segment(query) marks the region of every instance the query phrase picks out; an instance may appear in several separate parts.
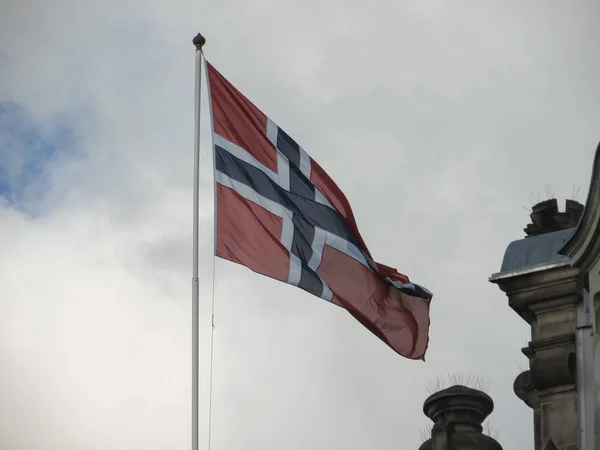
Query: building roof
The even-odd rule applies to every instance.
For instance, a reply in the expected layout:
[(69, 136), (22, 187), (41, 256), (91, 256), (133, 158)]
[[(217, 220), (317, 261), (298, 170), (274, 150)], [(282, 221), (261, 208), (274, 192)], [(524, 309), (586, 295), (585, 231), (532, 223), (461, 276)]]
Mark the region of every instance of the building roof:
[(570, 264), (570, 259), (566, 256), (559, 253), (567, 241), (575, 234), (576, 227), (568, 229), (526, 238), (514, 241), (509, 244), (505, 252), (500, 272), (492, 275), (491, 281), (503, 278), (506, 278), (531, 272)]
[[(556, 199), (551, 199), (534, 206), (531, 215), (532, 222), (525, 230), (530, 236), (510, 243), (505, 252), (500, 272), (493, 274), (490, 278), (491, 282), (562, 266), (574, 266), (585, 272), (600, 260), (600, 144), (598, 144), (595, 154), (590, 185), (585, 207), (572, 200), (567, 201), (565, 214), (558, 212)], [(578, 225), (565, 229), (560, 229), (574, 224)], [(546, 232), (557, 228), (558, 231)]]

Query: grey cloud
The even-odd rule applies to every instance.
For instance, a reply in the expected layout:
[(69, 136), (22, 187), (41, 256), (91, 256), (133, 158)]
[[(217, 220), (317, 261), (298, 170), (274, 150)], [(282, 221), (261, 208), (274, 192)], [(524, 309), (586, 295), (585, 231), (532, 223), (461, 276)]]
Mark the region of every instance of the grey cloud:
[[(0, 97), (26, 106), (41, 123), (64, 110), (89, 111), (82, 128), (81, 158), (56, 168), (43, 217), (31, 221), (0, 205), (0, 356), (0, 413), (10, 418), (0, 429), (0, 441), (22, 449), (46, 448), (186, 448), (189, 444), (189, 396), (193, 49), (190, 40), (198, 30), (207, 35), (206, 55), (229, 79), (304, 146), (347, 192), (364, 236), (377, 260), (397, 267), (434, 291), (430, 350), (426, 364), (399, 359), (343, 311), (233, 264), (217, 261), (213, 448), (416, 448), (426, 418), (420, 414), (428, 381), (448, 372), (473, 372), (488, 380), (497, 406), (491, 420), (505, 449), (531, 446), (531, 413), (512, 393), (512, 382), (525, 358), (519, 354), (525, 325), (508, 307), (504, 295), (486, 280), (498, 268), (506, 244), (522, 235), (529, 195), (550, 182), (563, 198), (576, 183), (586, 188), (592, 154), (597, 140), (598, 107), (595, 7), (535, 3), (420, 4), (405, 2), (200, 2), (177, 0), (169, 2), (46, 3), (12, 2), (0, 19), (3, 76)], [(207, 342), (210, 336), (211, 264), (208, 256), (201, 264), (203, 407), (206, 399)], [(205, 207), (202, 219), (203, 250), (210, 247), (210, 208)], [(202, 205), (210, 205), (209, 183), (204, 177)]]

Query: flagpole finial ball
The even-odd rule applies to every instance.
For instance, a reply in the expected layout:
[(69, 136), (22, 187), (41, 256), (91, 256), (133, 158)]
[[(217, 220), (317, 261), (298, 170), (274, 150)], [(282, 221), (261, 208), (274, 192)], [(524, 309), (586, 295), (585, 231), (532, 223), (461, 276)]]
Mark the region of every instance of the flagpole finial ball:
[(193, 43), (197, 50), (201, 50), (205, 43), (206, 43), (206, 39), (199, 33), (193, 38)]

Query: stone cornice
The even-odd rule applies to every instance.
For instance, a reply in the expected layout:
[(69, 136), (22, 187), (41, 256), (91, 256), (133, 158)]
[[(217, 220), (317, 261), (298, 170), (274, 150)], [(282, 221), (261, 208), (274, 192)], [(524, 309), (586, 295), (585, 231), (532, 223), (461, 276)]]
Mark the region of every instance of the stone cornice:
[(553, 348), (566, 346), (570, 346), (574, 345), (575, 339), (574, 333), (564, 333), (566, 334), (557, 335), (541, 339), (531, 341), (529, 344), (529, 348), (535, 352), (546, 350)]
[(530, 361), (536, 356), (536, 352), (562, 347), (569, 352), (574, 350), (575, 338), (574, 332), (553, 336), (546, 338), (530, 341), (528, 346), (522, 348), (521, 351)]
[(531, 359), (535, 357), (535, 354), (533, 350), (530, 346), (526, 346), (521, 349), (522, 354), (528, 358), (529, 359)]
[(525, 274), (515, 277), (495, 281), (502, 291), (506, 293), (509, 299), (509, 306), (528, 322), (532, 321), (538, 313), (549, 310), (558, 309), (576, 304), (581, 300), (582, 291), (579, 269), (569, 266), (562, 266), (539, 272)]
[(583, 271), (587, 271), (597, 259), (600, 254), (600, 143), (596, 150), (593, 165), (590, 185), (583, 215), (577, 228), (574, 235), (567, 242), (560, 253), (566, 255), (571, 259), (573, 266), (578, 267)]
[(546, 287), (554, 289), (558, 285), (563, 284), (564, 282), (576, 279), (579, 273), (578, 269), (565, 264), (559, 266), (547, 268), (546, 270), (525, 273), (510, 277), (491, 280), (491, 282), (498, 285), (501, 290), (509, 296), (519, 292), (524, 292), (532, 290), (537, 291)]

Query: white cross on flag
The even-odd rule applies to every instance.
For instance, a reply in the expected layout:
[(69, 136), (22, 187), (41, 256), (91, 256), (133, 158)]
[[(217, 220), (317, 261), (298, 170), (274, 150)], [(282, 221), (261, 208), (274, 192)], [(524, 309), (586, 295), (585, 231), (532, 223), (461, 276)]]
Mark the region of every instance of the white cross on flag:
[(244, 96), (211, 65), (207, 63), (209, 91), (212, 110), (216, 189), (216, 255), (247, 267), (253, 271), (293, 285), (345, 309), (373, 333), (399, 354), (410, 359), (423, 359), (428, 345), (430, 291), (409, 281), (408, 277), (387, 266), (374, 262), (359, 232), (348, 200), (329, 176), (296, 142)]

